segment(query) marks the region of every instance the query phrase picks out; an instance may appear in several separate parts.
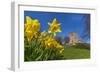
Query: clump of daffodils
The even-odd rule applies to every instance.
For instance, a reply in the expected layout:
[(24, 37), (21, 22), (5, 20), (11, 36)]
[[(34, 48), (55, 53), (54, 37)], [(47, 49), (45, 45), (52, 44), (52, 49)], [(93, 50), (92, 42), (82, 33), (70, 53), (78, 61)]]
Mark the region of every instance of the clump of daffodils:
[(24, 57), (25, 61), (34, 61), (45, 60), (49, 60), (62, 59), (63, 58), (63, 54), (62, 56), (64, 50), (63, 46), (57, 42), (55, 38), (53, 38), (57, 36), (55, 35), (59, 32), (61, 32), (60, 26), (59, 22), (58, 24), (56, 18), (53, 18), (55, 19), (51, 22), (53, 23), (47, 23), (49, 24), (49, 28), (47, 33), (46, 30), (45, 30), (41, 32), (40, 31), (40, 23), (38, 19), (32, 19), (28, 16), (26, 16), (26, 22), (24, 28), (25, 28), (24, 31), (24, 36), (25, 34), (24, 41), (25, 55)]

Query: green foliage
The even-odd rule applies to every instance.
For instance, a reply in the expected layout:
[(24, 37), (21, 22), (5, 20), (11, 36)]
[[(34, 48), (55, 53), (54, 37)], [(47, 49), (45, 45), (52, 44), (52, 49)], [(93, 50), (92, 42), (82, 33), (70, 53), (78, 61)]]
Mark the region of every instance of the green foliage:
[(55, 48), (45, 48), (45, 45), (44, 47), (43, 42), (39, 43), (38, 42), (37, 40), (39, 39), (37, 38), (35, 39), (33, 40), (35, 41), (30, 40), (32, 41), (28, 41), (26, 38), (24, 42), (25, 42), (24, 45), (25, 43), (24, 57), (24, 61), (40, 61), (53, 60), (59, 60), (63, 59), (63, 52), (62, 54), (58, 52), (60, 51), (59, 50)]

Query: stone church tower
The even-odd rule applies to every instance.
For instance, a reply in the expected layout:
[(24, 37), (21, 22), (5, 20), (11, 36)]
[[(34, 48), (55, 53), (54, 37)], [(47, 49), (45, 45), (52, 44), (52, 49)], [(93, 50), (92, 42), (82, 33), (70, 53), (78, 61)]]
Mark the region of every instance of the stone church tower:
[(77, 43), (78, 43), (77, 34), (77, 32), (71, 32), (70, 37), (70, 39), (69, 44), (74, 45)]

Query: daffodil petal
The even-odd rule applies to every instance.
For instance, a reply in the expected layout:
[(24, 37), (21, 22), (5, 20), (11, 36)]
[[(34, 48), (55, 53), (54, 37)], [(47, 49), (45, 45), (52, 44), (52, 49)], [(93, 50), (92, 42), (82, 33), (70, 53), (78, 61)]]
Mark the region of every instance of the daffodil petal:
[(32, 23), (32, 19), (28, 16), (26, 16), (26, 24), (31, 24)]
[(55, 17), (52, 23), (55, 24), (57, 23), (57, 21)]
[(48, 33), (52, 33), (52, 31), (50, 30), (48, 30)]
[(58, 28), (58, 32), (61, 32), (60, 28), (59, 30)]

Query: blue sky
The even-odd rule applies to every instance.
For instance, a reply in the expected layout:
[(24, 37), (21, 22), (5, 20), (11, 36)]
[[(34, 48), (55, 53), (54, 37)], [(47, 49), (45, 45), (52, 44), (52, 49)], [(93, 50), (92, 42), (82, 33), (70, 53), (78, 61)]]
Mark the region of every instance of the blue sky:
[(90, 14), (86, 14), (74, 13), (65, 13), (51, 12), (45, 12), (31, 11), (24, 11), (24, 24), (26, 21), (26, 16), (29, 16), (33, 19), (38, 19), (41, 25), (41, 27), (40, 31), (46, 30), (47, 31), (49, 27), (48, 22), (52, 22), (53, 19), (56, 18), (58, 23), (61, 23), (61, 28), (62, 32), (58, 33), (57, 32), (57, 36), (62, 36), (62, 37), (66, 36), (70, 36), (70, 33), (73, 32), (77, 32), (78, 34), (78, 39), (81, 39), (80, 35), (81, 36), (82, 33), (83, 35), (85, 20), (86, 20), (90, 21), (91, 20), (84, 17), (85, 16), (91, 17), (90, 16)]

